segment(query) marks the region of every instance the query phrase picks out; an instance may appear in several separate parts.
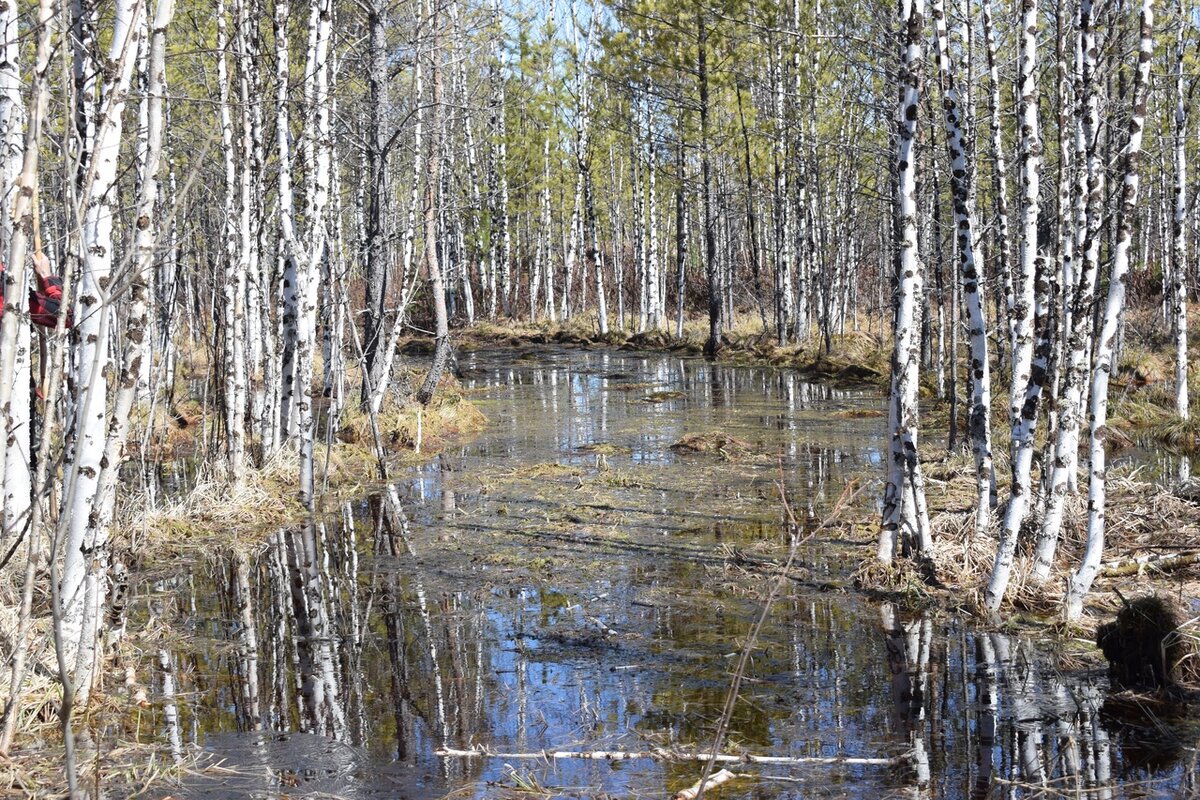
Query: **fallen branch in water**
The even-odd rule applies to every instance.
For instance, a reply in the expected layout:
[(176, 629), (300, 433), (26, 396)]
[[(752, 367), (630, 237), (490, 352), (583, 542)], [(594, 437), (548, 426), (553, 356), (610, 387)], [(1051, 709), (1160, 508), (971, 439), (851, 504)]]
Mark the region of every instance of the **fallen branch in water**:
[(677, 793), (673, 796), (673, 800), (695, 800), (703, 789), (709, 789), (714, 788), (741, 776), (726, 769), (723, 769), (706, 779), (702, 778), (690, 787)]
[(661, 762), (689, 762), (744, 763), (798, 765), (832, 765), (889, 766), (906, 762), (907, 755), (889, 758), (850, 757), (843, 756), (819, 757), (764, 756), (748, 754), (732, 754), (700, 752), (687, 752), (657, 748), (645, 751), (561, 751), (547, 750), (531, 752), (494, 752), (485, 748), (478, 747), (473, 749), (462, 749), (444, 748), (435, 751), (435, 755), (441, 757), (482, 758), (499, 758), (517, 760), (581, 759), (618, 761), (633, 760), (651, 760)]

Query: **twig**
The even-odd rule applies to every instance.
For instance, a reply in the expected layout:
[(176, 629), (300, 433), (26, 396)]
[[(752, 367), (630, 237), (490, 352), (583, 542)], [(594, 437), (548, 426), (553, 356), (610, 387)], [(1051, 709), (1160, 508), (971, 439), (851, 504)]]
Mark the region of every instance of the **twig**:
[[(802, 538), (798, 535), (801, 528), (787, 499), (785, 485), (781, 476), (778, 484), (780, 495), (789, 523), (790, 540), (788, 556), (780, 572), (772, 583), (759, 615), (754, 624), (734, 670), (733, 678), (714, 737), (711, 755), (702, 775), (696, 800), (703, 797), (705, 785), (724, 741), (725, 734), (732, 718), (741, 686), (750, 657), (757, 643), (761, 629), (766, 620), (798, 553), (800, 545), (810, 540), (832, 523), (845, 507), (861, 490), (853, 481), (846, 485), (830, 513), (818, 526)], [(782, 474), (782, 461), (779, 468)]]

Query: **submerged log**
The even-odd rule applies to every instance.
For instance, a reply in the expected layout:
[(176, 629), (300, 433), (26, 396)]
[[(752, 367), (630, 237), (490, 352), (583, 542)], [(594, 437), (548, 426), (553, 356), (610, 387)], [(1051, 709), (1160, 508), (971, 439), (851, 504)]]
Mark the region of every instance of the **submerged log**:
[(707, 780), (699, 780), (689, 788), (682, 790), (674, 795), (673, 800), (695, 800), (699, 795), (702, 789), (707, 790), (715, 788), (738, 777), (738, 775), (726, 769), (723, 769), (708, 777)]
[(575, 751), (549, 750), (526, 752), (494, 752), (485, 748), (463, 749), (444, 748), (435, 751), (435, 755), (442, 757), (479, 758), (500, 758), (514, 760), (540, 760), (575, 759), (619, 761), (630, 760), (649, 760), (678, 763), (693, 761), (699, 762), (712, 761), (719, 763), (745, 763), (795, 765), (830, 765), (887, 766), (905, 763), (909, 758), (907, 754), (890, 758), (848, 757), (839, 756), (825, 757), (766, 756), (747, 754), (715, 754), (704, 752), (687, 752), (657, 748), (646, 751)]
[(1185, 609), (1160, 596), (1152, 595), (1126, 602), (1115, 620), (1098, 627), (1096, 639), (1109, 664), (1110, 677), (1116, 687), (1138, 691), (1168, 689), (1200, 680), (1200, 631), (1196, 628), (1197, 619), (1187, 618)]

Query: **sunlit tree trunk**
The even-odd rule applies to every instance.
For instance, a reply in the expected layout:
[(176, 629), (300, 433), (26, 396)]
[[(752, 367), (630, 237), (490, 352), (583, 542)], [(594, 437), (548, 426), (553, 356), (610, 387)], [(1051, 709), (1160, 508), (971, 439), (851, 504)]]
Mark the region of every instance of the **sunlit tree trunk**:
[[(686, 181), (686, 164), (685, 160), (686, 138), (685, 120), (681, 116), (679, 127), (679, 141), (676, 154), (677, 185), (676, 196), (676, 314), (675, 336), (678, 340), (684, 337), (684, 314), (686, 299), (686, 269), (688, 256), (689, 226), (688, 188)], [(621, 281), (619, 272), (616, 280)]]
[(311, 98), (311, 125), (306, 125), (304, 144), (308, 174), (306, 180), (306, 212), (308, 231), (304, 257), (300, 259), (296, 272), (297, 290), (296, 313), (296, 355), (292, 394), (296, 406), (300, 472), (299, 496), (303, 504), (311, 507), (314, 493), (314, 455), (315, 421), (312, 396), (321, 261), (327, 257), (328, 237), (326, 213), (330, 192), (332, 136), (330, 124), (329, 51), (332, 32), (332, 0), (312, 0), (309, 57), (306, 62), (306, 83), (312, 87), (304, 93)]
[(923, 293), (923, 268), (918, 251), (916, 180), (916, 145), (923, 64), (924, 0), (903, 0), (899, 10), (903, 45), (900, 75), (900, 100), (897, 114), (896, 215), (896, 291), (891, 382), (888, 405), (889, 451), (878, 559), (890, 563), (899, 544), (905, 552), (920, 557), (926, 556), (932, 544), (918, 451), (918, 413), (917, 402), (920, 364), (919, 307)]
[(88, 537), (94, 541), (106, 541), (113, 520), (120, 467), (124, 459), (124, 449), (130, 431), (143, 360), (149, 359), (150, 303), (150, 287), (160, 228), (157, 213), (164, 126), (163, 108), (166, 92), (166, 32), (174, 13), (174, 0), (157, 0), (153, 19), (149, 20), (149, 40), (147, 47), (145, 94), (142, 101), (146, 126), (143, 147), (138, 160), (139, 176), (132, 272), (125, 309), (125, 345), (116, 384), (116, 391), (98, 481), (98, 490), (89, 525)]
[(367, 186), (364, 255), (365, 260), (363, 349), (364, 355), (363, 406), (369, 406), (371, 388), (383, 381), (378, 366), (378, 354), (384, 329), (384, 308), (390, 263), (390, 250), (388, 236), (390, 191), (388, 185), (387, 160), (387, 142), (382, 122), (389, 102), (389, 86), (386, 49), (387, 5), (381, 1), (367, 6), (368, 26), (366, 137)]
[(603, 248), (598, 238), (599, 234), (596, 217), (594, 190), (590, 163), (589, 163), (585, 184), (585, 202), (588, 233), (589, 260), (594, 274), (594, 282), (597, 298), (597, 311), (598, 329), (601, 336), (607, 336), (609, 332), (607, 301), (605, 292)]
[(431, 0), (433, 8), (425, 10), (433, 33), (430, 47), (431, 83), (430, 133), (425, 172), (424, 235), (424, 259), (430, 283), (435, 324), (435, 350), (430, 368), (415, 398), (424, 405), (430, 402), (450, 357), (450, 346), (445, 291), (438, 250), (437, 201), (437, 190), (442, 153), (442, 56), (439, 43), (440, 11), (437, 0)]
[(283, 307), (280, 320), (282, 333), (279, 376), (279, 404), (277, 409), (269, 408), (275, 404), (270, 402), (264, 412), (278, 410), (278, 435), (268, 448), (264, 442), (264, 455), (270, 455), (279, 441), (292, 435), (296, 429), (295, 398), (295, 364), (297, 344), (298, 284), (298, 263), (301, 257), (295, 224), (295, 200), (292, 173), (293, 161), (291, 147), (292, 136), (289, 111), (290, 95), (290, 49), (288, 31), (289, 8), (288, 0), (276, 0), (274, 18), (276, 70), (276, 148), (277, 192), (279, 203), (278, 259), (281, 263), (281, 283)]
[[(32, 486), (31, 445), (31, 329), (26, 317), (28, 306), (27, 292), (29, 277), (25, 262), (28, 232), (16, 230), (30, 207), (30, 197), (21, 198), (23, 164), (27, 157), (25, 146), (26, 109), (21, 95), (19, 18), (16, 0), (5, 0), (0, 6), (0, 210), (0, 240), (8, 249), (2, 290), (10, 311), (0, 323), (0, 406), (3, 410), (5, 443), (0, 449), (3, 514), (0, 542), (5, 542), (12, 533), (28, 524)], [(22, 248), (15, 253), (12, 246), (19, 236)], [(33, 148), (34, 170), (37, 162), (37, 148)], [(15, 208), (20, 198), (25, 211)], [(39, 135), (43, 121), (40, 116), (37, 122)]]
[[(53, 0), (40, 0), (37, 9), (37, 49), (30, 90), (28, 121), (25, 131), (20, 176), (12, 207), (12, 225), (7, 253), (10, 264), (25, 264), (28, 240), (33, 230), (33, 197), (37, 187), (37, 172), (40, 148), (47, 116), (53, 28), (51, 23), (56, 10)], [(12, 533), (15, 525), (28, 525), (35, 534), (28, 537), (28, 554), (16, 629), (12, 634), (8, 663), (11, 668), (8, 685), (9, 693), (3, 712), (3, 730), (0, 734), (0, 756), (7, 756), (14, 737), (19, 716), (18, 709), (29, 652), (34, 588), (41, 567), (42, 537), (38, 532), (42, 518), (42, 503), (31, 503), (32, 479), (28, 491), (22, 493), (16, 481), (5, 484), (4, 540)], [(1, 327), (3, 374), (8, 374), (8, 364), (15, 360), (10, 329)], [(42, 487), (50, 470), (44, 462), (33, 478)], [(6, 453), (13, 445), (0, 449), (12, 461), (18, 454)], [(18, 514), (13, 510), (23, 506), (27, 511)], [(17, 430), (17, 435), (23, 439), (28, 435)], [(17, 315), (11, 312), (6, 316), (6, 320)]]
[(704, 348), (705, 355), (712, 358), (720, 351), (723, 320), (721, 271), (717, 258), (717, 220), (712, 198), (713, 190), (711, 156), (709, 151), (710, 141), (710, 115), (708, 57), (708, 34), (704, 9), (697, 13), (698, 68), (697, 73), (700, 102), (700, 141), (702, 189), (704, 253), (708, 293), (708, 335)]
[(790, 203), (790, 177), (791, 173), (786, 137), (788, 129), (785, 109), (784, 62), (782, 46), (777, 44), (774, 53), (772, 93), (775, 131), (772, 143), (774, 182), (773, 188), (775, 283), (775, 326), (777, 342), (781, 345), (786, 345), (789, 337), (789, 323), (793, 316), (794, 289), (792, 279), (792, 266), (794, 258), (794, 235), (792, 231), (792, 211)]
[[(65, 552), (60, 582), (62, 640), (79, 702), (85, 701), (90, 691), (96, 656), (96, 638), (107, 581), (108, 554), (107, 526), (93, 526), (92, 512), (100, 489), (99, 478), (105, 452), (108, 393), (106, 373), (109, 356), (112, 272), (114, 261), (113, 215), (117, 204), (116, 186), (122, 135), (122, 117), (136, 59), (141, 4), (136, 0), (116, 0), (110, 44), (102, 60), (99, 116), (81, 134), (89, 155), (83, 185), (82, 263), (73, 332), (75, 365), (71, 377), (74, 401), (62, 513), (67, 528)], [(76, 65), (83, 77), (83, 98), (89, 97), (87, 88), (98, 64), (91, 52), (80, 52)], [(83, 51), (97, 45), (96, 39), (86, 36), (76, 40), (76, 47)]]
[[(229, 475), (234, 482), (241, 480), (245, 450), (246, 373), (245, 302), (248, 271), (247, 256), (249, 241), (249, 176), (245, 174), (240, 182), (236, 165), (238, 153), (233, 144), (233, 123), (230, 104), (230, 82), (227, 53), (229, 41), (224, 0), (217, 0), (217, 66), (220, 100), (221, 135), (225, 172), (224, 208), (225, 264), (223, 313), (224, 319), (225, 353), (224, 370), (226, 448)], [(242, 170), (249, 171), (249, 156), (243, 139), (241, 152)]]
[(414, 67), (414, 94), (417, 104), (415, 115), (413, 147), (414, 152), (413, 169), (405, 231), (402, 244), (401, 299), (387, 339), (379, 355), (378, 381), (374, 383), (369, 405), (373, 413), (377, 414), (382, 407), (383, 400), (389, 390), (396, 348), (406, 320), (408, 306), (416, 285), (417, 272), (413, 267), (415, 245), (416, 211), (420, 196), (420, 188), (424, 163), (422, 157), (424, 142), (424, 111), (421, 105), (424, 92), (423, 70), (421, 59), (417, 58)]
[(1041, 390), (1046, 374), (1045, 353), (1040, 352), (1035, 364), (1034, 339), (1046, 331), (1038, 331), (1047, 309), (1044, 262), (1039, 255), (1040, 178), (1042, 147), (1039, 130), (1038, 91), (1036, 83), (1038, 12), (1036, 0), (1021, 0), (1019, 65), (1020, 219), (1021, 232), (1019, 262), (1014, 285), (1013, 325), (1014, 335), (1011, 356), (1010, 419), (1012, 430), (1012, 483), (1010, 497), (985, 598), (986, 606), (993, 611), (1001, 605), (1011, 574), (1018, 535), (1029, 505), (1035, 429)]
[(543, 149), (543, 182), (540, 199), (540, 235), (544, 237), (543, 266), (542, 272), (545, 282), (544, 303), (544, 312), (551, 323), (556, 322), (557, 310), (555, 302), (555, 274), (552, 243), (551, 187), (550, 182), (549, 131), (547, 135)]
[(1090, 396), (1088, 527), (1086, 545), (1081, 564), (1071, 575), (1064, 603), (1068, 620), (1077, 620), (1082, 615), (1084, 599), (1100, 567), (1105, 538), (1107, 413), (1109, 378), (1115, 366), (1114, 351), (1118, 329), (1123, 317), (1133, 229), (1140, 188), (1140, 159), (1144, 129), (1151, 62), (1153, 53), (1153, 0), (1142, 0), (1139, 18), (1140, 34), (1137, 63), (1131, 92), (1133, 105), (1129, 123), (1130, 135), (1122, 155), (1123, 173), (1120, 202), (1116, 222), (1116, 240), (1102, 327), (1097, 341)]
[(647, 323), (650, 330), (658, 331), (664, 323), (660, 291), (661, 275), (661, 264), (659, 244), (657, 188), (657, 150), (656, 137), (653, 127), (654, 116), (650, 98), (646, 97), (646, 118), (644, 128), (647, 158), (646, 170), (647, 176), (647, 251), (645, 281)]
[(938, 62), (944, 93), (943, 100), (947, 147), (950, 155), (954, 218), (960, 264), (963, 298), (966, 305), (969, 331), (971, 400), (968, 419), (968, 431), (975, 462), (977, 490), (975, 521), (976, 535), (984, 535), (989, 524), (993, 475), (991, 424), (991, 382), (982, 269), (976, 252), (977, 222), (974, 209), (972, 179), (976, 171), (967, 163), (972, 149), (966, 138), (961, 105), (948, 45), (947, 24), (943, 0), (934, 0), (933, 13), (937, 36)]
[(1062, 525), (1067, 493), (1075, 474), (1083, 416), (1083, 398), (1092, 344), (1092, 314), (1099, 262), (1099, 233), (1103, 207), (1105, 169), (1099, 146), (1099, 101), (1096, 84), (1097, 54), (1092, 0), (1080, 0), (1078, 46), (1076, 150), (1082, 162), (1077, 169), (1076, 196), (1077, 229), (1075, 245), (1079, 266), (1075, 287), (1066, 289), (1071, 298), (1071, 325), (1061, 397), (1057, 398), (1058, 424), (1054, 446), (1053, 469), (1050, 479), (1045, 509), (1037, 540), (1031, 577), (1035, 584), (1043, 583), (1050, 574)]
[(498, 116), (498, 142), (497, 146), (498, 178), (497, 206), (494, 216), (494, 224), (498, 227), (500, 243), (497, 267), (500, 288), (501, 306), (506, 317), (511, 317), (513, 313), (512, 270), (512, 236), (510, 214), (510, 193), (508, 177), (507, 127), (503, 75), (499, 81), (500, 112)]
[(1015, 335), (1013, 311), (1015, 302), (1012, 271), (1011, 240), (1009, 229), (1007, 166), (1004, 151), (1000, 113), (1000, 83), (997, 60), (996, 43), (992, 17), (991, 0), (982, 0), (981, 8), (985, 37), (985, 45), (989, 77), (989, 107), (992, 157), (994, 162), (993, 175), (993, 198), (995, 205), (995, 236), (998, 270), (1004, 297), (1004, 319), (1007, 335), (1001, 339), (1011, 357)]
[(1175, 409), (1177, 415), (1184, 420), (1189, 419), (1187, 312), (1187, 296), (1189, 265), (1187, 255), (1186, 217), (1188, 213), (1186, 143), (1188, 109), (1184, 87), (1185, 25), (1184, 4), (1181, 0), (1178, 4), (1179, 14), (1175, 62), (1174, 165), (1174, 215), (1172, 227), (1172, 283), (1171, 287), (1176, 351), (1176, 386)]

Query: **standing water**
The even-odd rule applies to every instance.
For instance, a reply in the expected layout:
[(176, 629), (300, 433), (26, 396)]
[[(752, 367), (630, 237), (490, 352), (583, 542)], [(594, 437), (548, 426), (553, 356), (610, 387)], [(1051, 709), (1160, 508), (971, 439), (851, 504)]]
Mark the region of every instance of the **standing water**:
[[(543, 751), (711, 751), (739, 654), (746, 645), (789, 537), (781, 486), (802, 526), (811, 531), (857, 473), (874, 474), (883, 443), (879, 395), (807, 383), (793, 371), (717, 365), (665, 355), (549, 350), (531, 355), (502, 351), (464, 355), (465, 382), (492, 423), (482, 436), (400, 476), (392, 497), (373, 495), (309, 526), (277, 532), (255, 551), (219, 554), (169, 579), (143, 582), (144, 606), (187, 635), (159, 655), (176, 698), (154, 721), (173, 748), (195, 743), (220, 764), (186, 780), (176, 795), (189, 798), (667, 797), (697, 781), (704, 767), (693, 761), (518, 758)], [(1033, 641), (974, 630), (952, 616), (911, 613), (868, 601), (847, 588), (861, 545), (822, 531), (803, 547), (758, 635), (721, 747), (723, 752), (787, 758), (796, 763), (729, 765), (740, 777), (705, 796), (733, 798), (1044, 795), (1116, 797), (1175, 796), (1195, 791), (1196, 739), (1112, 719), (1102, 711), (1108, 684), (1100, 673), (1060, 673)], [(815, 756), (897, 763), (804, 763)], [(475, 756), (439, 756), (445, 750), (481, 752)]]

